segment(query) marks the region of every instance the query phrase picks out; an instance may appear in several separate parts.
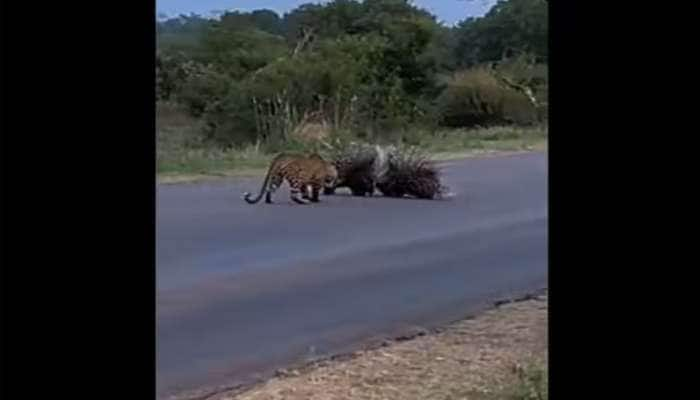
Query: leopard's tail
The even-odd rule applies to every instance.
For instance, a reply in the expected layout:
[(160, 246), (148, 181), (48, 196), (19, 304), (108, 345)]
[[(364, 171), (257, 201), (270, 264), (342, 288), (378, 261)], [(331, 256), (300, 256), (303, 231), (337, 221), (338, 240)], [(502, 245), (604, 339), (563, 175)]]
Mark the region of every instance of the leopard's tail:
[(269, 183), (270, 177), (272, 171), (276, 166), (279, 160), (279, 155), (271, 163), (266, 175), (259, 193), (257, 197), (251, 199), (252, 193), (246, 191), (243, 196), (244, 199), (247, 203), (252, 204), (258, 203), (262, 198), (267, 189)]

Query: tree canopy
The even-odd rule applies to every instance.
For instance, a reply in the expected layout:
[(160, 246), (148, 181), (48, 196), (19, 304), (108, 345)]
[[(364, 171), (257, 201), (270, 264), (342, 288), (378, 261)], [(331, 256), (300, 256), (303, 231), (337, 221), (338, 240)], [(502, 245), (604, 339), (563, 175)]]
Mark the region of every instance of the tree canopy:
[[(340, 127), (370, 132), (394, 129), (413, 123), (440, 123), (446, 88), (457, 81), (452, 77), (462, 69), (514, 59), (526, 59), (531, 65), (547, 63), (547, 2), (543, 0), (499, 0), (484, 17), (466, 19), (454, 27), (441, 25), (434, 15), (406, 0), (336, 0), (321, 4), (304, 4), (281, 16), (264, 8), (250, 12), (228, 11), (216, 18), (188, 15), (157, 21), (156, 88), (158, 100), (180, 102), (195, 116), (206, 120), (210, 137), (227, 142), (245, 141), (272, 135), (271, 120), (297, 121), (310, 112), (320, 113)], [(449, 105), (450, 116), (464, 104), (474, 104), (474, 99), (468, 101), (457, 100)], [(528, 77), (511, 76), (515, 85), (528, 85), (533, 81)], [(469, 76), (476, 79), (483, 74), (462, 74), (460, 79)], [(451, 121), (470, 121), (474, 119), (451, 117)], [(450, 99), (466, 90), (453, 90)]]

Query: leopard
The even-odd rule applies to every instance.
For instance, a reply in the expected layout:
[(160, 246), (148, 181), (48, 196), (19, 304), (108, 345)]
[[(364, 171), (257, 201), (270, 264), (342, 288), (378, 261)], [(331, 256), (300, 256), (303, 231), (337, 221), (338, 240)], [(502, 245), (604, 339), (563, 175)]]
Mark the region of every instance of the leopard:
[(266, 204), (272, 204), (272, 195), (281, 185), (286, 180), (290, 187), (290, 199), (297, 204), (306, 204), (310, 202), (319, 203), (320, 199), (319, 195), (322, 189), (334, 186), (338, 176), (338, 172), (334, 164), (327, 161), (317, 153), (311, 154), (280, 153), (271, 162), (259, 193), (257, 197), (251, 199), (252, 193), (244, 192), (244, 200), (250, 204), (258, 203), (264, 195)]

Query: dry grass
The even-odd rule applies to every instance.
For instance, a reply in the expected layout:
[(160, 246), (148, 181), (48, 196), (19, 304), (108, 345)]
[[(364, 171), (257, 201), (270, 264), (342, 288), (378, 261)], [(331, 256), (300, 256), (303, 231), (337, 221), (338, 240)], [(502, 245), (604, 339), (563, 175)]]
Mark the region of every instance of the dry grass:
[(347, 361), (329, 361), (303, 371), (289, 371), (285, 377), (274, 378), (240, 394), (223, 394), (216, 396), (216, 400), (335, 400), (368, 399), (406, 400), (445, 399), (546, 399), (547, 319), (547, 295), (535, 299), (507, 304), (473, 319), (455, 323), (442, 332), (428, 335), (382, 348), (357, 353)]
[[(258, 176), (263, 174), (274, 154), (265, 153), (260, 147), (250, 145), (244, 148), (223, 149), (211, 146), (202, 141), (201, 123), (190, 117), (178, 106), (166, 103), (158, 103), (156, 123), (157, 147), (157, 179), (159, 183), (184, 183), (225, 177), (248, 176)], [(433, 160), (440, 161), (477, 156), (539, 150), (546, 149), (548, 132), (546, 127), (491, 127), (472, 129), (448, 129), (436, 132), (429, 132), (416, 129), (405, 133), (403, 139), (407, 144), (419, 147), (430, 153)], [(299, 143), (289, 143), (277, 150), (300, 150)]]
[(472, 129), (450, 129), (436, 132), (432, 135), (420, 135), (422, 139), (416, 144), (432, 153), (455, 152), (490, 152), (527, 151), (540, 148), (547, 143), (548, 131), (547, 126), (526, 128), (510, 127), (506, 126)]
[[(245, 149), (220, 150), (212, 149), (197, 149), (169, 151), (158, 155), (158, 171), (157, 182), (162, 183), (181, 183), (215, 179), (225, 177), (259, 176), (264, 174), (272, 155), (263, 153), (251, 146)], [(465, 158), (512, 154), (533, 151), (547, 151), (547, 137), (525, 135), (517, 138), (503, 139), (461, 138), (457, 132), (419, 145), (431, 154), (430, 158), (435, 161), (444, 161), (461, 159)]]

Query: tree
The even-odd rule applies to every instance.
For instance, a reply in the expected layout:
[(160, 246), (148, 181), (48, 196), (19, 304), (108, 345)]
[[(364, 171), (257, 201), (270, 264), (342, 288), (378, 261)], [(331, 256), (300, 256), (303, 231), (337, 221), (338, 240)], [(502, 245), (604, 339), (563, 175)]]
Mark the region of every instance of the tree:
[(268, 9), (261, 9), (250, 12), (242, 12), (236, 11), (223, 13), (220, 18), (220, 25), (229, 30), (234, 30), (257, 29), (275, 35), (281, 35), (283, 32), (282, 20), (276, 12)]
[[(500, 0), (484, 17), (467, 19), (454, 29), (438, 23), (435, 16), (406, 0), (334, 0), (329, 2), (304, 4), (280, 17), (273, 11), (264, 9), (247, 12), (232, 11), (221, 13), (220, 18), (185, 15), (157, 22), (156, 88), (158, 100), (178, 101), (193, 115), (207, 122), (207, 137), (223, 145), (260, 141), (279, 141), (308, 114), (318, 115), (337, 128), (381, 136), (414, 124), (442, 122), (460, 126), (483, 121), (515, 121), (522, 115), (528, 118), (532, 104), (546, 104), (547, 16), (547, 3), (543, 0)], [(482, 68), (489, 73), (454, 75), (458, 70)]]
[(548, 54), (548, 6), (545, 0), (500, 0), (483, 18), (468, 18), (459, 24), (456, 34), (455, 55), (460, 65), (467, 66), (472, 66), (480, 63), (497, 61), (524, 53), (535, 55), (538, 62), (546, 62)]
[(204, 34), (201, 45), (202, 51), (201, 62), (211, 63), (219, 70), (238, 80), (243, 78), (248, 74), (264, 66), (270, 62), (284, 55), (287, 51), (287, 47), (282, 37), (254, 28), (247, 27), (243, 28), (233, 27), (227, 22), (215, 23)]

